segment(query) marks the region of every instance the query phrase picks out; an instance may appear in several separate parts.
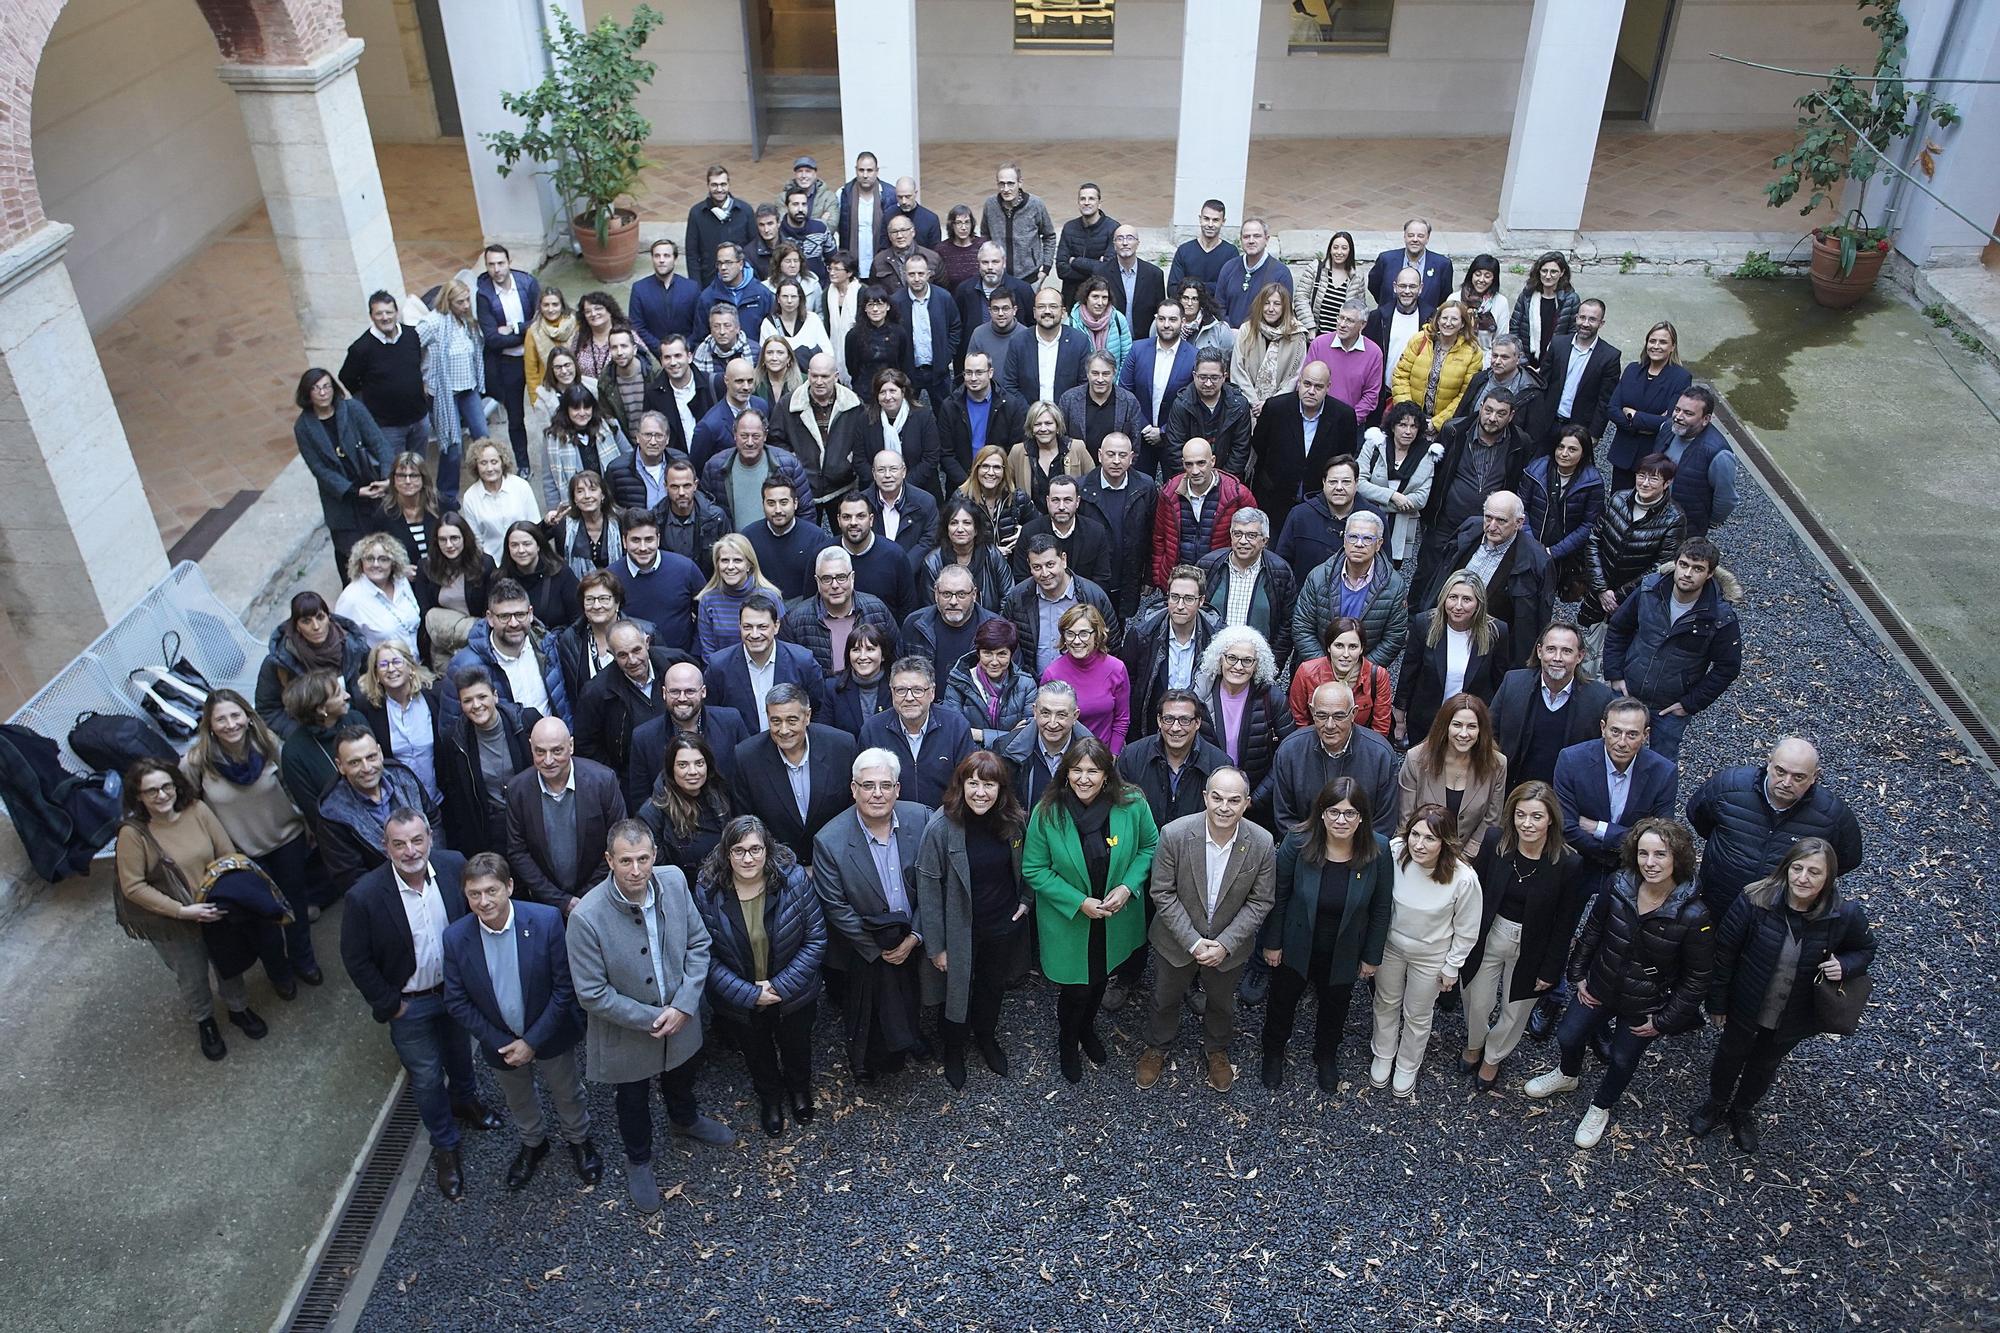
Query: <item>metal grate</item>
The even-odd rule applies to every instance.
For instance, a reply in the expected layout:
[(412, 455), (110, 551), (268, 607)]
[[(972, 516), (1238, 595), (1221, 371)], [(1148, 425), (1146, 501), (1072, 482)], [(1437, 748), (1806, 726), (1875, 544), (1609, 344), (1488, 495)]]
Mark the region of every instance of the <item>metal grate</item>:
[(1864, 569), (1854, 562), (1817, 516), (1800, 491), (1788, 479), (1765, 448), (1725, 401), (1716, 409), (1737, 447), (1752, 462), (1768, 489), (1814, 546), (1854, 599), (1875, 622), (1907, 662), (1921, 685), (1983, 759), (1988, 769), (2000, 769), (2000, 736), (1922, 641), (1911, 630)]
[(310, 1273), (282, 1328), (285, 1333), (323, 1333), (335, 1324), (374, 1236), (406, 1158), (422, 1127), (412, 1094), (406, 1083), (384, 1122), (375, 1141), (340, 1206), (338, 1217), (314, 1260)]

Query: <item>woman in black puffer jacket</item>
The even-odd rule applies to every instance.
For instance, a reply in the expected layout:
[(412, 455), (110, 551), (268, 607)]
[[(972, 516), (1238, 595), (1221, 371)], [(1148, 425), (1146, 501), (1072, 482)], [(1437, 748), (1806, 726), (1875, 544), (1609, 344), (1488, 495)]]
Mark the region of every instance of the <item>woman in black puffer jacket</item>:
[(1872, 962), (1876, 944), (1860, 905), (1841, 898), (1835, 885), (1840, 863), (1830, 842), (1811, 836), (1798, 840), (1768, 877), (1748, 887), (1730, 909), (1719, 930), (1707, 1005), (1712, 1021), (1723, 1029), (1711, 1067), (1709, 1099), (1693, 1113), (1689, 1127), (1698, 1138), (1708, 1135), (1727, 1117), (1734, 1142), (1746, 1152), (1755, 1152), (1759, 1140), (1752, 1111), (1775, 1080), (1777, 1069), (1796, 1044), (1817, 1033), (1812, 988), (1817, 981), (1839, 982), (1863, 975)]
[(1684, 826), (1663, 817), (1640, 819), (1625, 838), (1621, 869), (1591, 904), (1567, 968), (1575, 995), (1559, 1026), (1560, 1066), (1529, 1080), (1523, 1091), (1531, 1098), (1543, 1098), (1578, 1087), (1584, 1054), (1598, 1034), (1611, 1027), (1609, 1066), (1573, 1139), (1578, 1147), (1594, 1148), (1646, 1049), (1659, 1037), (1699, 1027), (1716, 949), (1713, 925), (1694, 883), (1696, 859), (1692, 838)]

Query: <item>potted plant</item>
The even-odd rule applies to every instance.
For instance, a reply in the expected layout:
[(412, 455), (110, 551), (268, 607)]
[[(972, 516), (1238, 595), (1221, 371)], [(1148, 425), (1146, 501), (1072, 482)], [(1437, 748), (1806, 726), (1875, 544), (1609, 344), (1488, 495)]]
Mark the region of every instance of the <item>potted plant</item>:
[(646, 163), (641, 153), (653, 127), (634, 107), (638, 90), (653, 78), (656, 66), (636, 54), (664, 19), (662, 14), (642, 2), (623, 26), (608, 16), (585, 32), (554, 7), (556, 31), (544, 39), (553, 58), (551, 71), (533, 90), (500, 94), (502, 106), (525, 121), (524, 130), (483, 135), (500, 160), (499, 173), (506, 177), (523, 158), (546, 166), (558, 196), (570, 216), (573, 234), (593, 275), (606, 281), (629, 275), (636, 257), (638, 226), (636, 211), (617, 204), (631, 193)]
[[(1846, 65), (1836, 66), (1823, 85), (1795, 101), (1801, 113), (1794, 147), (1773, 161), (1781, 174), (1765, 188), (1770, 207), (1782, 207), (1809, 189), (1801, 214), (1809, 216), (1833, 201), (1845, 182), (1853, 185), (1851, 204), (1838, 222), (1813, 228), (1810, 276), (1816, 302), (1837, 309), (1853, 304), (1873, 286), (1890, 247), (1890, 229), (1871, 224), (1864, 210), (1868, 185), (1893, 147), (1931, 122), (1942, 128), (1958, 123), (1958, 110), (1929, 91), (1911, 90), (1903, 81), (1909, 29), (1898, 0), (1858, 0), (1865, 26), (1880, 38), (1871, 78), (1862, 80)], [(1918, 164), (1927, 175), (1932, 171), (1939, 146), (1927, 140)]]

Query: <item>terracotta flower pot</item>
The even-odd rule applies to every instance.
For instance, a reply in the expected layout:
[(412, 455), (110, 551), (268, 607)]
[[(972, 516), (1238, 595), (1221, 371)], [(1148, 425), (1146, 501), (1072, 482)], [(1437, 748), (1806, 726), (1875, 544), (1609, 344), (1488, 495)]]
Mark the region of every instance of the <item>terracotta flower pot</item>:
[(1886, 251), (1875, 246), (1867, 246), (1858, 251), (1851, 271), (1845, 275), (1840, 274), (1840, 245), (1837, 241), (1815, 236), (1813, 240), (1809, 273), (1814, 300), (1823, 307), (1841, 309), (1853, 305), (1875, 285), (1886, 256)]
[(639, 235), (637, 216), (633, 210), (618, 209), (613, 223), (607, 230), (607, 243), (599, 246), (595, 227), (585, 216), (573, 219), (572, 230), (586, 264), (593, 276), (601, 280), (610, 281), (629, 277), (635, 262)]

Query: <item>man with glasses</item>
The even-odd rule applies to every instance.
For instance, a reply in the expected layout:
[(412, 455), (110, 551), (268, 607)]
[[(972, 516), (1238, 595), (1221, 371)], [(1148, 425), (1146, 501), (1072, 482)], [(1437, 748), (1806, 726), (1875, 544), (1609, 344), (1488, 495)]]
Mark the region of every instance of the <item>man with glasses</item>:
[(928, 812), (921, 804), (901, 799), (902, 762), (887, 748), (864, 748), (852, 761), (852, 807), (833, 818), (813, 840), (812, 880), (826, 916), (830, 957), (840, 957), (848, 974), (845, 1005), (848, 1059), (858, 1082), (865, 1084), (901, 1070), (910, 1054), (924, 1055), (928, 1049), (920, 1031), (921, 969), (929, 967), (921, 949), (923, 928), (910, 882)]
[(628, 810), (641, 809), (663, 772), (665, 748), (670, 734), (685, 732), (702, 737), (713, 753), (717, 772), (727, 780), (735, 781), (735, 749), (750, 733), (741, 713), (733, 707), (707, 702), (708, 691), (701, 667), (686, 661), (672, 664), (663, 672), (663, 713), (633, 728), (623, 777)]
[(881, 599), (855, 589), (853, 561), (845, 550), (837, 546), (820, 551), (814, 561), (815, 594), (803, 599), (785, 613), (781, 627), (782, 637), (812, 653), (823, 675), (830, 676), (844, 668), (847, 638), (861, 625), (873, 625), (893, 652), (900, 639), (897, 622)]
[(1386, 740), (1371, 729), (1354, 725), (1354, 694), (1346, 685), (1330, 682), (1316, 689), (1311, 699), (1310, 728), (1296, 732), (1281, 742), (1273, 763), (1272, 774), (1276, 827), (1293, 828), (1310, 810), (1313, 800), (1327, 783), (1338, 777), (1352, 777), (1369, 794), (1375, 831), (1386, 837), (1394, 835), (1398, 812), (1396, 783), (1399, 759)]
[(979, 604), (974, 577), (965, 566), (954, 563), (941, 568), (933, 586), (933, 605), (913, 611), (902, 623), (901, 640), (905, 653), (930, 661), (936, 675), (947, 676), (953, 667), (975, 650), (974, 636), (981, 625), (1000, 616)]
[(1293, 606), (1291, 639), (1299, 664), (1324, 656), (1328, 632), (1338, 619), (1350, 617), (1361, 621), (1367, 659), (1388, 668), (1400, 657), (1408, 633), (1407, 585), (1403, 574), (1381, 553), (1383, 520), (1371, 511), (1357, 511), (1348, 517), (1343, 535), (1343, 558), (1324, 562), (1307, 576)]
[(1224, 625), (1247, 625), (1266, 639), (1278, 664), (1285, 664), (1292, 651), (1292, 607), (1296, 599), (1298, 584), (1294, 570), (1281, 558), (1267, 549), (1271, 530), (1268, 517), (1260, 508), (1246, 507), (1237, 510), (1230, 520), (1228, 546), (1205, 555), (1198, 563), (1208, 587), (1208, 608), (1219, 616)]
[(1193, 690), (1196, 669), (1210, 639), (1222, 626), (1221, 618), (1202, 603), (1208, 578), (1199, 567), (1178, 564), (1167, 577), (1164, 604), (1143, 613), (1129, 626), (1119, 653), (1127, 668), (1131, 692), (1132, 738), (1146, 735), (1154, 714), (1154, 700), (1163, 700), (1168, 692)]
[(1243, 392), (1228, 382), (1228, 355), (1210, 346), (1196, 351), (1191, 381), (1176, 396), (1165, 417), (1164, 447), (1168, 460), (1180, 458), (1185, 445), (1198, 437), (1212, 447), (1223, 471), (1240, 482), (1249, 455), (1252, 421), (1249, 403)]
[[(468, 666), (486, 670), (500, 699), (547, 717), (569, 718), (571, 710), (559, 663), (553, 653), (544, 653), (545, 634), (536, 633), (530, 598), (519, 582), (503, 577), (489, 587), (486, 616), (472, 627), (466, 646), (450, 659), (445, 675), (450, 680)], [(446, 694), (447, 715), (455, 711), (456, 699)]]
[(1031, 725), (1018, 728), (995, 747), (995, 752), (1010, 764), (1015, 792), (1024, 806), (1032, 806), (1050, 785), (1063, 756), (1079, 738), (1092, 734), (1077, 719), (1078, 709), (1075, 691), (1067, 682), (1058, 680), (1042, 683), (1034, 699)]
[(864, 749), (878, 747), (896, 755), (908, 785), (909, 798), (928, 808), (937, 809), (959, 763), (973, 752), (969, 723), (955, 708), (936, 708), (936, 672), (929, 658), (912, 655), (895, 660), (889, 672), (892, 709), (877, 714), (863, 723), (858, 742)]

